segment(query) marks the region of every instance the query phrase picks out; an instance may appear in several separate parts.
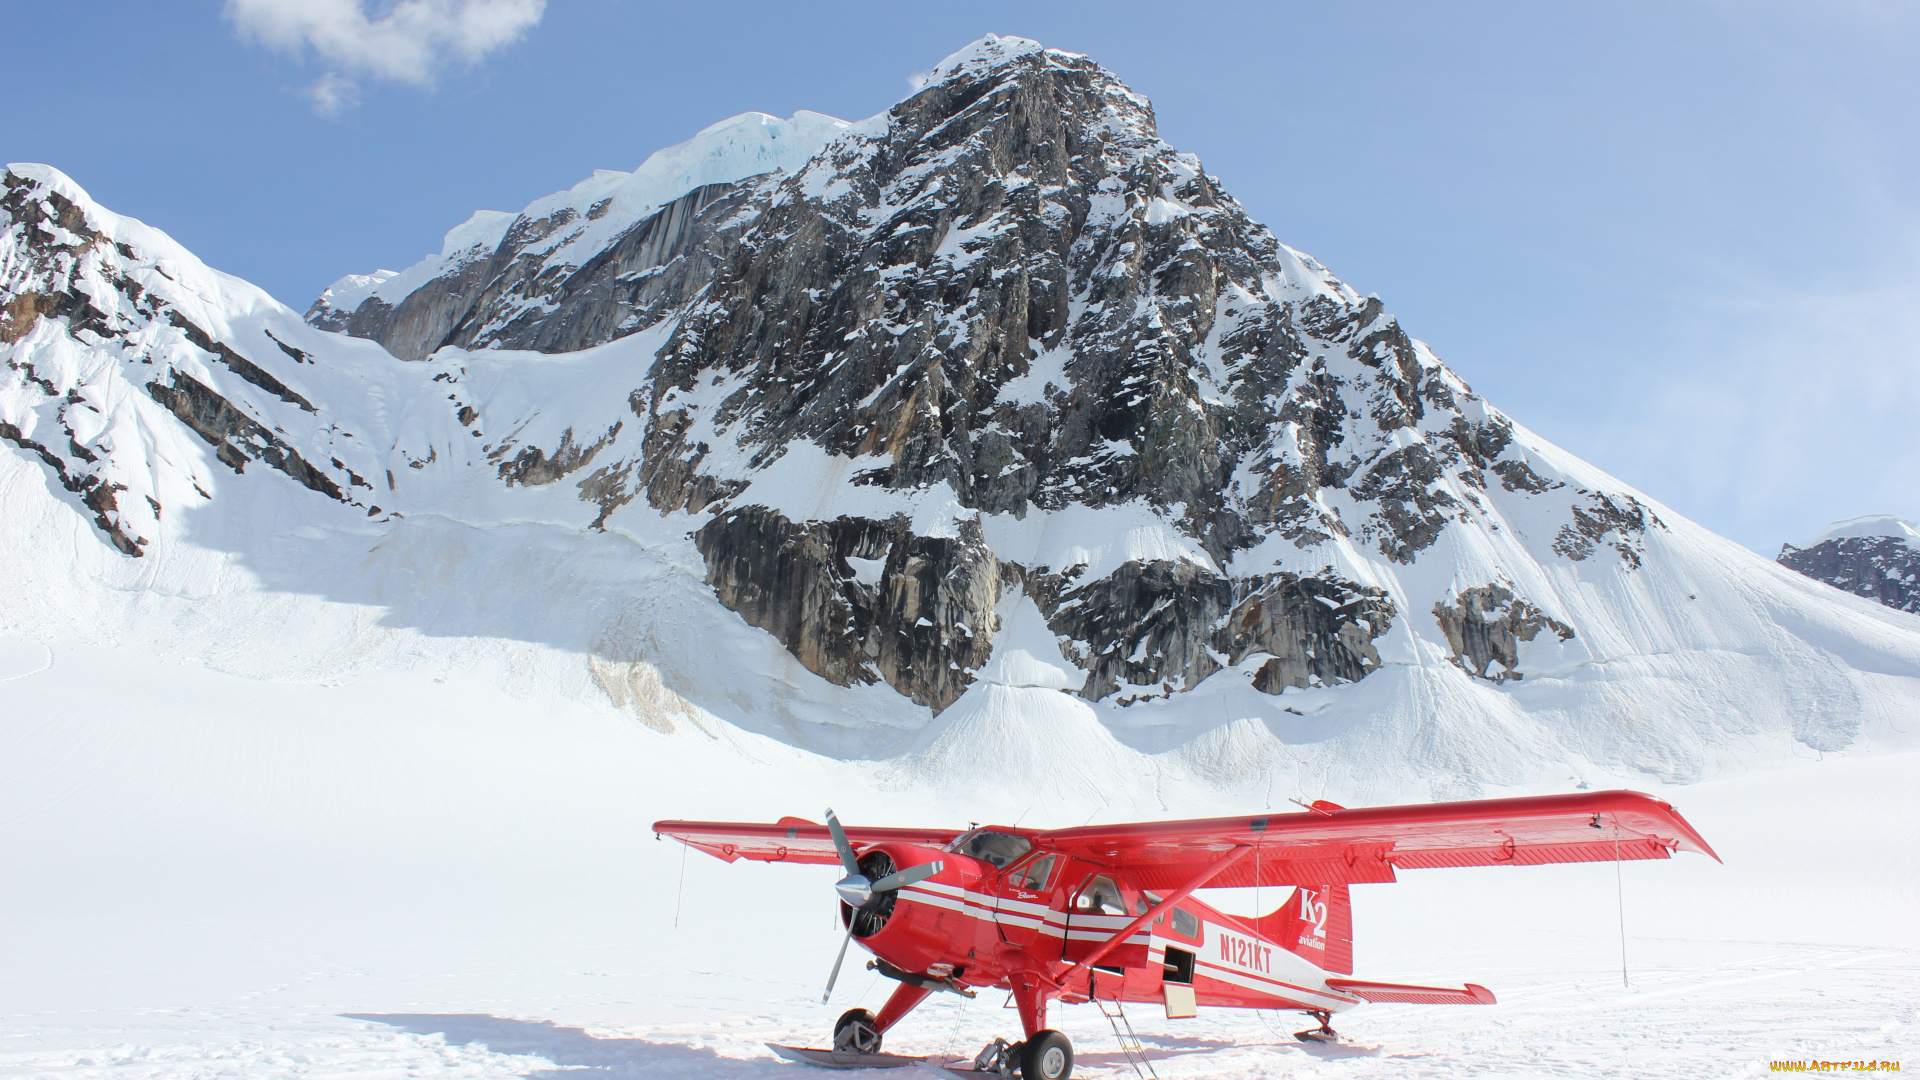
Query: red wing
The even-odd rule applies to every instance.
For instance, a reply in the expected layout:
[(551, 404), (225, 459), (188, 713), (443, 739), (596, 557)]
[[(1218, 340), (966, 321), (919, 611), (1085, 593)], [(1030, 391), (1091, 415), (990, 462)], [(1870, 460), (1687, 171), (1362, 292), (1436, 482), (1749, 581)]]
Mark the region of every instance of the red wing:
[[(652, 825), (656, 836), (668, 836), (730, 862), (742, 858), (759, 861), (834, 864), (839, 862), (830, 833), (825, 826), (794, 817), (784, 817), (776, 824), (687, 821), (659, 821)], [(960, 834), (960, 830), (893, 828), (845, 828), (849, 841), (856, 849), (887, 840), (944, 847)]]
[(1635, 791), (1606, 792), (1349, 809), (1318, 803), (1315, 812), (1076, 828), (1034, 835), (1035, 845), (1131, 872), (1144, 888), (1173, 889), (1234, 847), (1252, 845), (1256, 850), (1209, 882), (1208, 887), (1299, 884), (1312, 885), (1393, 881), (1397, 870), (1455, 866), (1510, 865), (1667, 858), (1675, 851), (1696, 851), (1718, 859), (1702, 837), (1667, 803)]

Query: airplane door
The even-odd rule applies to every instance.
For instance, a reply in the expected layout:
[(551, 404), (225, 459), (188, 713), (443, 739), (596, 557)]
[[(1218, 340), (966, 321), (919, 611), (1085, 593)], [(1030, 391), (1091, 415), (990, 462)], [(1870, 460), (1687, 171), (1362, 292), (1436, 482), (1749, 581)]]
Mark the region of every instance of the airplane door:
[(1061, 862), (1058, 855), (1044, 853), (1017, 864), (999, 876), (995, 899), (995, 922), (1003, 941), (1033, 951), (1038, 944), (1057, 939), (1047, 936), (1044, 930), (1052, 897), (1049, 890)]
[(1194, 952), (1169, 944), (1165, 949), (1162, 976), (1162, 991), (1167, 1019), (1190, 1018), (1197, 1016), (1196, 996), (1193, 984), (1193, 976), (1196, 956)]

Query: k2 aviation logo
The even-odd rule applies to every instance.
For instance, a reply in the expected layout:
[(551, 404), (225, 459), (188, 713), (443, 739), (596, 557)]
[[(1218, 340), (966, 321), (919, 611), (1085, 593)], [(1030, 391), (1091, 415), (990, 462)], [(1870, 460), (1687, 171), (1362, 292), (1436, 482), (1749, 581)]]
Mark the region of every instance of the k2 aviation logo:
[(1325, 926), (1329, 910), (1326, 902), (1320, 899), (1318, 892), (1301, 887), (1296, 890), (1299, 900), (1299, 911), (1297, 916), (1303, 925), (1298, 943), (1304, 946), (1325, 949)]

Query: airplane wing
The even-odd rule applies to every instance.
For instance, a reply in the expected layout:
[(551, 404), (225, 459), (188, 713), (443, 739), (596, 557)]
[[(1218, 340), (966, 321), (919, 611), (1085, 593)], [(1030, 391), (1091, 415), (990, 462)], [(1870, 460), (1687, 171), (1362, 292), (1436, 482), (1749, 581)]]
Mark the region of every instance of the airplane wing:
[[(667, 836), (730, 862), (743, 858), (757, 861), (838, 864), (839, 860), (828, 827), (795, 817), (783, 817), (776, 824), (731, 822), (659, 821), (652, 825), (656, 836)], [(849, 842), (858, 849), (884, 840), (945, 847), (964, 830), (954, 829), (873, 828), (846, 827)]]
[(1313, 885), (1394, 881), (1397, 870), (1463, 866), (1512, 865), (1669, 858), (1674, 851), (1695, 851), (1719, 860), (1703, 838), (1666, 802), (1630, 790), (1350, 809), (1317, 802), (1310, 812), (1082, 827), (1032, 834), (1035, 846), (1127, 872), (1144, 888), (1174, 889), (1237, 846), (1254, 849), (1207, 883), (1209, 887)]

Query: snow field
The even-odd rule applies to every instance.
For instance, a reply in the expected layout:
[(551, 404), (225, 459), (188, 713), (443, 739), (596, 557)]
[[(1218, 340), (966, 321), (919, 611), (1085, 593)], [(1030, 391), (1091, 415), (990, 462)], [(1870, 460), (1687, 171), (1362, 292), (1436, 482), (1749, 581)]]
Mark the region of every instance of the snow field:
[[(855, 968), (829, 1007), (817, 1000), (836, 943), (829, 868), (725, 864), (650, 838), (645, 826), (661, 816), (818, 817), (828, 804), (853, 822), (1008, 820), (1027, 809), (1018, 790), (981, 789), (968, 798), (878, 785), (866, 770), (753, 737), (656, 732), (600, 703), (504, 690), (483, 667), (365, 671), (324, 684), (242, 678), (134, 648), (54, 643), (50, 667), (10, 682), (0, 753), (0, 1075), (24, 1077), (534, 1076), (797, 1076), (759, 1049), (763, 1040), (815, 1043), (839, 1010), (884, 997), (885, 981)], [(1920, 967), (1920, 877), (1901, 823), (1920, 819), (1914, 755), (1823, 760), (1667, 791), (1728, 861), (1694, 857), (1622, 867), (1631, 988), (1619, 986), (1620, 937), (1612, 865), (1409, 873), (1398, 885), (1356, 888), (1357, 962), (1369, 977), (1486, 982), (1502, 997), (1493, 1008), (1368, 1006), (1342, 1017), (1343, 1046), (1308, 1049), (1290, 1039), (1300, 1017), (1218, 1011), (1181, 1023), (1134, 1011), (1160, 1076), (1752, 1075), (1773, 1058), (1914, 1059)], [(932, 1002), (895, 1032), (900, 1051), (965, 1055), (1015, 1023), (986, 996)], [(1111, 1035), (1091, 1008), (1059, 1010), (1088, 1076), (1127, 1074)], [(1095, 797), (1028, 817), (1035, 825), (1112, 819)], [(1168, 811), (1212, 814), (1229, 808), (1184, 791)], [(1244, 889), (1222, 897), (1229, 908), (1254, 909)]]
[[(850, 822), (1017, 821), (1053, 825), (1287, 808), (1286, 798), (1349, 797), (1333, 779), (1274, 752), (1274, 731), (1255, 719), (1220, 726), (1178, 753), (1146, 754), (1116, 738), (1085, 703), (1030, 684), (1012, 654), (1040, 645), (1010, 634), (1004, 674), (922, 733), (922, 752), (881, 766), (796, 749), (796, 724), (824, 725), (837, 708), (853, 739), (861, 696), (823, 697), (781, 649), (668, 586), (690, 570), (665, 546), (634, 567), (635, 537), (585, 535), (528, 522), (483, 528), (436, 516), (376, 527), (279, 498), (274, 476), (233, 478), (252, 498), (211, 504), (173, 521), (188, 538), (136, 563), (110, 555), (26, 463), (0, 456), (0, 597), (0, 926), (0, 1076), (161, 1080), (192, 1077), (795, 1077), (761, 1042), (817, 1042), (838, 1011), (883, 997), (885, 981), (854, 966), (831, 1006), (817, 1002), (837, 942), (828, 868), (724, 864), (648, 836), (659, 817), (815, 818), (831, 805)], [(1822, 756), (1805, 748), (1696, 786), (1670, 787), (1589, 767), (1524, 790), (1629, 784), (1672, 797), (1725, 857), (1623, 867), (1631, 989), (1618, 986), (1618, 919), (1610, 865), (1409, 873), (1399, 885), (1356, 888), (1359, 969), (1369, 977), (1485, 982), (1502, 997), (1488, 1009), (1371, 1005), (1342, 1018), (1346, 1046), (1308, 1049), (1291, 1040), (1300, 1018), (1220, 1011), (1186, 1023), (1134, 1012), (1161, 1076), (1748, 1075), (1783, 1057), (1914, 1059), (1920, 879), (1904, 824), (1920, 818), (1915, 755)], [(664, 732), (596, 686), (587, 655), (650, 657), (729, 716), (686, 705)], [(997, 1001), (943, 998), (897, 1029), (899, 1050), (966, 1055), (1014, 1026)], [(1081, 1006), (1056, 1013), (1090, 1077), (1128, 1074), (1099, 1015)], [(1317, 717), (1300, 715), (1287, 737), (1312, 746)], [(1270, 895), (1226, 897), (1230, 910), (1270, 909)], [(663, 626), (683, 628), (682, 639), (647, 642)], [(587, 612), (571, 629), (555, 612)]]

